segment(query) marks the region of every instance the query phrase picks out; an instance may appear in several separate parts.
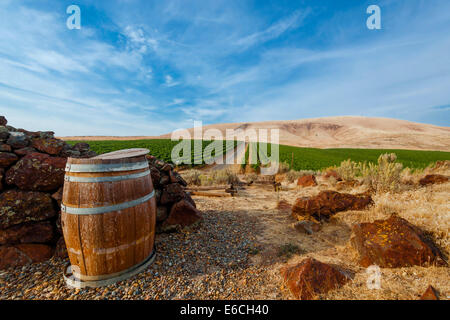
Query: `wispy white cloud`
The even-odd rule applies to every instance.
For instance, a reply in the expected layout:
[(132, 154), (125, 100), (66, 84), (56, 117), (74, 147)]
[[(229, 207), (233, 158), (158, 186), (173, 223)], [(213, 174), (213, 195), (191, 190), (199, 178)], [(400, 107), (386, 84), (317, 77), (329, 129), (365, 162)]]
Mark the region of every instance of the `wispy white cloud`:
[[(321, 20), (316, 30), (307, 24), (317, 18), (316, 11), (307, 8), (295, 9), (289, 14), (279, 12), (269, 17), (256, 13), (248, 2), (231, 2), (223, 0), (204, 2), (189, 2), (178, 0), (151, 3), (128, 0), (105, 6), (98, 5), (111, 20), (114, 27), (83, 26), (82, 30), (70, 32), (66, 29), (64, 11), (40, 10), (10, 2), (0, 2), (0, 12), (9, 12), (0, 18), (0, 113), (6, 113), (12, 124), (32, 129), (54, 129), (59, 135), (94, 134), (137, 135), (166, 133), (181, 126), (191, 127), (191, 119), (202, 120), (208, 123), (298, 118), (345, 114), (355, 114), (398, 117), (412, 120), (431, 119), (437, 123), (448, 122), (448, 109), (433, 108), (449, 104), (450, 70), (450, 36), (446, 30), (450, 22), (450, 6), (447, 1), (438, 0), (436, 7), (419, 0), (402, 5), (395, 1), (380, 1), (380, 5), (391, 9), (383, 11), (383, 31), (371, 33), (364, 29), (364, 19), (355, 19), (355, 9), (338, 11), (329, 19)], [(298, 33), (298, 41), (282, 41)], [(102, 36), (109, 32), (114, 34), (109, 37)]]
[(174, 98), (172, 101), (166, 104), (167, 107), (180, 105), (184, 103), (185, 103), (186, 100), (184, 99), (178, 98)]
[(168, 87), (172, 87), (176, 86), (180, 84), (180, 82), (174, 81), (173, 77), (170, 75), (166, 75), (165, 78), (165, 85)]
[(258, 31), (242, 38), (238, 39), (235, 43), (236, 45), (241, 46), (248, 48), (256, 44), (261, 43), (277, 38), (284, 33), (289, 30), (298, 28), (302, 23), (304, 19), (308, 16), (310, 12), (309, 7), (303, 11), (297, 10), (288, 16), (283, 18), (270, 26), (266, 30)]

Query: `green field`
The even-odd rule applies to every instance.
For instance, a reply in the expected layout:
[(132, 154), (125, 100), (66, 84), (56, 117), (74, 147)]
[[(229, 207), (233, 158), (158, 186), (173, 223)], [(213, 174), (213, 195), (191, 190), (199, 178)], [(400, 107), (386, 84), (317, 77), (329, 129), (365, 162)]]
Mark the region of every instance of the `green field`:
[(376, 163), (379, 156), (385, 153), (395, 153), (397, 156), (397, 161), (403, 164), (404, 167), (408, 167), (413, 169), (420, 168), (424, 168), (433, 163), (440, 160), (450, 160), (450, 152), (430, 151), (403, 150), (385, 149), (324, 149), (302, 148), (280, 145), (280, 160), (286, 162), (290, 165), (292, 161), (293, 154), (293, 168), (296, 170), (316, 170), (340, 164), (344, 160), (350, 159), (356, 162), (364, 162), (364, 161)]
[[(134, 140), (114, 141), (110, 140), (98, 141), (67, 141), (67, 143), (73, 145), (79, 142), (84, 142), (89, 143), (91, 149), (100, 154), (106, 153), (118, 150), (132, 148), (146, 148), (150, 150), (150, 154), (163, 161), (172, 163), (171, 156), (172, 149), (180, 142), (178, 141), (172, 141), (169, 139), (148, 139), (146, 140)], [(211, 153), (211, 157), (204, 159), (200, 162), (203, 152), (207, 146), (211, 144), (211, 141), (191, 140), (191, 163), (203, 164), (210, 159), (221, 155), (227, 151), (227, 149), (233, 149), (236, 145), (236, 141), (230, 148), (225, 141), (220, 141), (221, 145), (221, 151), (216, 154), (214, 148)], [(195, 153), (194, 143), (200, 143), (202, 152)]]
[[(318, 170), (339, 164), (343, 161), (349, 159), (358, 162), (366, 161), (375, 163), (380, 154), (387, 153), (395, 153), (399, 162), (401, 162), (405, 167), (416, 168), (423, 168), (439, 160), (450, 160), (450, 152), (382, 149), (325, 149), (303, 148), (280, 145), (280, 161), (288, 163), (295, 170)], [(171, 149), (180, 142), (167, 139), (152, 139), (150, 140), (112, 141), (82, 141), (89, 143), (92, 149), (100, 154), (117, 150), (131, 148), (148, 148), (151, 154), (164, 161), (171, 162)], [(192, 140), (191, 150), (192, 148), (191, 156), (192, 164), (195, 159), (200, 159), (200, 153), (194, 154), (194, 140)], [(203, 149), (211, 143), (211, 141), (196, 141), (202, 144)], [(221, 154), (226, 152), (227, 146), (223, 141)], [(73, 144), (80, 141), (68, 141), (68, 143)], [(271, 148), (268, 144), (268, 156), (270, 153)], [(254, 150), (259, 148), (253, 146)], [(248, 150), (246, 156), (248, 159)]]

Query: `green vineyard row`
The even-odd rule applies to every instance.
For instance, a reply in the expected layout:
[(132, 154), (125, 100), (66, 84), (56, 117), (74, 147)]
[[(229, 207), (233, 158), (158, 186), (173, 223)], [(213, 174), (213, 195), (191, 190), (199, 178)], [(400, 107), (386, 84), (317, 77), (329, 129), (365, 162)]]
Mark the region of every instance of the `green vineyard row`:
[[(383, 149), (326, 149), (304, 148), (283, 145), (279, 145), (279, 152), (280, 162), (285, 162), (290, 165), (293, 170), (320, 170), (331, 166), (338, 165), (343, 161), (349, 159), (358, 162), (366, 161), (375, 163), (381, 153), (395, 153), (397, 156), (397, 161), (401, 162), (405, 167), (414, 168), (423, 168), (439, 160), (450, 160), (450, 152), (432, 151), (405, 150)], [(156, 157), (167, 162), (172, 162), (171, 157), (172, 148), (180, 142), (167, 139), (151, 139), (147, 140), (113, 141), (68, 141), (71, 145), (80, 142), (88, 142), (93, 150), (100, 154), (128, 148), (148, 148), (151, 154)], [(210, 141), (201, 141), (202, 147), (202, 151), (195, 153), (194, 146), (194, 140), (191, 140), (191, 161), (199, 160), (202, 156), (203, 150), (212, 142)], [(227, 143), (223, 141), (221, 150), (217, 155), (213, 151), (211, 157), (216, 157), (225, 153), (236, 146), (236, 141), (227, 148)], [(261, 161), (261, 157), (268, 158), (271, 154), (271, 145), (267, 144), (267, 155), (258, 155), (258, 166)], [(259, 153), (259, 146), (255, 144), (248, 147), (253, 149), (251, 151)], [(244, 158), (248, 161), (249, 153), (248, 149)], [(203, 159), (202, 164), (206, 163)]]

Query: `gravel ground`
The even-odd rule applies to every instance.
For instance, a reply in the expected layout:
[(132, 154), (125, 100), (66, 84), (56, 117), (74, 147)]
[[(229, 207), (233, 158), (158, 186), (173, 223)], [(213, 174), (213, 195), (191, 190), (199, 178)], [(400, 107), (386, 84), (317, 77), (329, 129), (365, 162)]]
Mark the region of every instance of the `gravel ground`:
[(68, 260), (54, 259), (44, 263), (30, 265), (0, 272), (0, 299), (167, 299), (271, 299), (282, 298), (278, 288), (268, 283), (273, 276), (262, 266), (252, 265), (249, 258), (259, 250), (256, 238), (259, 226), (257, 219), (242, 210), (224, 210), (224, 206), (231, 205), (235, 199), (228, 199), (224, 202), (206, 198), (197, 198), (196, 202), (204, 215), (204, 221), (195, 228), (175, 233), (157, 235), (157, 255), (154, 263), (145, 271), (129, 279), (107, 287), (82, 289), (80, 290), (67, 288), (62, 277), (62, 271)]
[[(341, 288), (319, 296), (320, 299), (417, 299), (430, 284), (440, 291), (441, 299), (450, 299), (450, 268), (445, 267), (382, 269), (382, 290), (369, 290), (366, 285), (368, 273), (358, 265), (355, 253), (349, 244), (352, 223), (374, 218), (386, 209), (382, 197), (376, 197), (377, 205), (367, 211), (351, 211), (340, 213), (323, 226), (322, 230), (312, 235), (300, 234), (290, 226), (293, 221), (287, 212), (275, 209), (279, 198), (292, 203), (296, 197), (313, 194), (327, 186), (299, 190), (283, 191), (278, 195), (268, 188), (257, 187), (249, 188), (233, 198), (194, 197), (198, 207), (204, 214), (204, 221), (194, 228), (175, 233), (156, 235), (157, 253), (155, 262), (145, 271), (130, 279), (103, 288), (77, 290), (67, 288), (62, 277), (62, 272), (67, 260), (51, 260), (44, 263), (0, 271), (0, 299), (221, 299), (293, 299), (282, 283), (279, 268), (286, 263), (298, 263), (306, 257), (313, 257), (323, 262), (336, 264), (354, 272), (354, 279)], [(425, 212), (435, 212), (441, 210), (449, 203), (437, 196), (425, 204), (433, 209)], [(418, 207), (408, 202), (402, 203), (401, 213), (407, 215), (410, 210), (415, 211)], [(399, 203), (405, 195), (399, 194), (388, 201), (389, 205)], [(449, 193), (447, 187), (443, 186), (433, 192), (437, 195)], [(420, 195), (424, 190), (413, 191), (411, 196)], [(279, 255), (283, 246), (287, 254)]]

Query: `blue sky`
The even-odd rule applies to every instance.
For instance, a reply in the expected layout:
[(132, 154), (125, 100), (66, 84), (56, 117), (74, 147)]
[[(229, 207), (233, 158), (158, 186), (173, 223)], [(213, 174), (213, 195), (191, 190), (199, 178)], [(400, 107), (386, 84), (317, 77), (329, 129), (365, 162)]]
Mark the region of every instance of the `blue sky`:
[[(0, 4), (0, 114), (4, 114), (12, 125), (33, 130), (53, 130), (59, 135), (158, 135), (180, 128), (193, 127), (193, 120), (201, 120), (206, 124), (229, 122), (283, 120), (342, 115), (357, 115), (396, 118), (445, 126), (450, 125), (450, 2), (446, 0), (382, 0), (360, 1), (355, 0), (265, 1), (201, 0), (154, 1), (120, 0), (116, 1), (2, 0)], [(366, 8), (373, 3), (381, 7), (382, 30), (368, 30), (366, 26)], [(71, 3), (81, 7), (81, 30), (69, 30), (66, 26), (66, 9)]]

